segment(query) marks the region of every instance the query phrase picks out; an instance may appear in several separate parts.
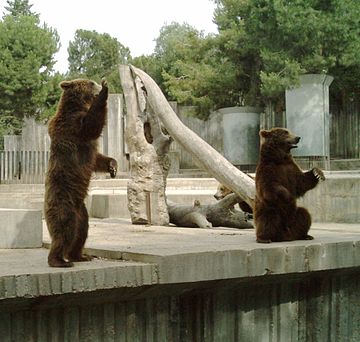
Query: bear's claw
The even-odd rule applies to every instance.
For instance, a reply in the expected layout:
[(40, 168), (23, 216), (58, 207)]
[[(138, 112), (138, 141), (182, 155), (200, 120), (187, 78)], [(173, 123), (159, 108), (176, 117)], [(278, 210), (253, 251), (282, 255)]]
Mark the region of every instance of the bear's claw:
[(312, 171), (315, 177), (320, 181), (324, 181), (325, 179), (325, 177), (323, 173), (320, 169), (316, 168), (313, 168)]
[(110, 166), (109, 171), (111, 178), (115, 178), (117, 173), (117, 171), (116, 167), (111, 167)]
[(109, 165), (109, 171), (111, 178), (115, 178), (117, 173), (117, 164), (116, 160), (112, 159), (111, 158)]
[(51, 267), (73, 267), (73, 263), (70, 261), (66, 261), (62, 259), (55, 258), (52, 258), (48, 259), (48, 265)]
[(104, 78), (102, 78), (101, 83), (102, 88), (103, 87), (107, 87), (108, 85), (107, 80)]

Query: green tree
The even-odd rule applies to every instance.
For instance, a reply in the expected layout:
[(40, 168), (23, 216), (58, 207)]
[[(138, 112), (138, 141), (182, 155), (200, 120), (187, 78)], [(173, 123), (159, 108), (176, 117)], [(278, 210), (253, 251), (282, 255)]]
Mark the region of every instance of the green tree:
[(170, 24), (163, 26), (157, 39), (154, 54), (150, 56), (143, 56), (140, 58), (135, 58), (133, 63), (150, 74), (159, 85), (169, 100), (176, 100), (179, 104), (196, 106), (196, 115), (203, 118), (207, 117), (209, 110), (227, 104), (230, 97), (237, 96), (232, 91), (231, 86), (234, 79), (232, 65), (228, 63), (227, 58), (221, 55), (215, 43), (216, 39), (213, 35), (206, 36), (201, 32), (187, 24), (181, 24), (174, 22)]
[(8, 0), (7, 3), (9, 5), (4, 7), (8, 14), (14, 17), (23, 16), (23, 15), (28, 16), (38, 16), (38, 15), (32, 12), (31, 9), (32, 5), (30, 5), (28, 0), (13, 0), (15, 1)]
[(21, 123), (24, 116), (33, 116), (38, 117), (46, 108), (46, 104), (48, 93), (48, 88), (47, 84), (52, 77), (52, 73), (54, 62), (54, 54), (59, 50), (59, 38), (55, 30), (49, 27), (45, 24), (41, 25), (37, 14), (31, 12), (31, 7), (26, 0), (9, 1), (6, 8), (9, 13), (4, 15), (2, 21), (0, 21), (0, 108), (1, 122), (5, 122), (7, 129), (2, 134), (17, 132), (19, 123)]
[(265, 100), (271, 99), (275, 100), (282, 96), (284, 90), (297, 84), (299, 75), (306, 73), (327, 73), (333, 75), (338, 83), (344, 88), (349, 89), (359, 88), (360, 38), (360, 2), (349, 0), (298, 0), (294, 1), (276, 0), (215, 0), (217, 7), (215, 11), (215, 20), (218, 26), (221, 51), (228, 57), (238, 71), (238, 92), (243, 95), (248, 104), (260, 104)]
[(143, 55), (136, 57), (133, 58), (131, 62), (133, 65), (143, 70), (150, 75), (159, 86), (166, 95), (167, 93), (166, 89), (164, 86), (164, 81), (162, 75), (162, 67), (161, 58), (156, 56), (155, 57), (155, 53), (150, 55)]
[(69, 73), (69, 77), (81, 77), (90, 78), (100, 82), (102, 77), (106, 77), (109, 83), (111, 92), (119, 92), (121, 88), (118, 70), (118, 65), (127, 63), (130, 61), (131, 57), (129, 49), (121, 44), (117, 39), (112, 37), (108, 33), (100, 34), (95, 31), (81, 30), (77, 30), (75, 34), (74, 40), (70, 42), (68, 49)]
[(63, 74), (57, 72), (52, 74), (47, 83), (47, 95), (45, 100), (44, 107), (38, 118), (41, 122), (47, 122), (49, 118), (55, 114), (59, 100), (61, 96), (62, 91), (59, 85), (64, 78), (65, 78)]

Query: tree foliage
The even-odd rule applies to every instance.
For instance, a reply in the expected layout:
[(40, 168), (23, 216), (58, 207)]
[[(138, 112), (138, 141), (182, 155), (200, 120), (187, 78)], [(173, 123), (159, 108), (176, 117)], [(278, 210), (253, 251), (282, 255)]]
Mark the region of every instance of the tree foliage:
[(297, 84), (299, 75), (306, 73), (321, 73), (332, 74), (344, 88), (353, 88), (359, 86), (360, 41), (360, 2), (349, 0), (298, 0), (294, 1), (276, 0), (215, 0), (217, 7), (215, 13), (215, 20), (219, 29), (219, 39), (223, 53), (228, 56), (233, 64), (239, 68), (239, 86), (238, 91), (244, 94), (250, 104), (260, 103), (265, 99), (273, 99), (277, 97), (287, 88)]
[(0, 120), (3, 124), (2, 134), (17, 132), (24, 116), (33, 116), (37, 117), (45, 110), (48, 96), (48, 82), (53, 78), (52, 73), (54, 62), (54, 55), (59, 48), (59, 38), (56, 31), (44, 24), (40, 24), (39, 17), (37, 14), (31, 12), (31, 7), (26, 0), (9, 1), (6, 9), (9, 13), (4, 15), (0, 24)]
[(8, 0), (7, 3), (9, 5), (4, 7), (8, 14), (9, 15), (13, 17), (17, 17), (25, 15), (26, 16), (37, 16), (38, 18), (38, 15), (32, 12), (31, 9), (32, 5), (30, 5), (28, 0)]
[(215, 43), (216, 38), (210, 35), (206, 36), (201, 32), (187, 24), (181, 24), (175, 22), (163, 26), (157, 39), (154, 54), (150, 56), (144, 56), (134, 59), (133, 63), (150, 74), (170, 100), (176, 100), (179, 104), (196, 106), (197, 111), (196, 114), (200, 117), (206, 118), (210, 110), (215, 106), (221, 106), (226, 104), (229, 97), (233, 96), (232, 88), (234, 79), (232, 65), (229, 65), (226, 57), (221, 55)]
[(106, 77), (108, 79), (111, 91), (118, 91), (121, 89), (118, 69), (119, 64), (127, 64), (131, 58), (130, 51), (127, 47), (123, 46), (117, 39), (112, 37), (106, 33), (101, 34), (95, 31), (82, 30), (78, 29), (75, 34), (74, 40), (70, 42), (68, 49), (69, 73), (69, 77), (81, 77), (90, 78), (100, 82), (102, 77)]
[(218, 27), (219, 34), (206, 36), (187, 24), (172, 23), (163, 27), (157, 39), (154, 54), (134, 59), (134, 64), (148, 72), (156, 81), (170, 100), (175, 100), (182, 104), (197, 106), (197, 115), (205, 117), (209, 110), (225, 106), (244, 105), (260, 106), (269, 101), (280, 104), (284, 101), (284, 90), (297, 85), (300, 75), (307, 73), (320, 73), (333, 75), (335, 79), (331, 88), (334, 92), (351, 94), (360, 91), (360, 2), (351, 0), (213, 0), (216, 4), (214, 19)]

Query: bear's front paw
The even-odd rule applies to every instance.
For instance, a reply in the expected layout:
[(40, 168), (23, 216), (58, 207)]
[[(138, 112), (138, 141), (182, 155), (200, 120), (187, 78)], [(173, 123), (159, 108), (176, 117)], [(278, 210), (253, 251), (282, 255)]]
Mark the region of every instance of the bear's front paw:
[(109, 171), (111, 178), (115, 178), (117, 173), (117, 163), (115, 159), (112, 159), (109, 164)]
[(312, 171), (315, 177), (320, 181), (324, 181), (325, 179), (325, 177), (322, 171), (323, 170), (321, 170), (317, 168), (313, 168)]
[(102, 88), (108, 88), (108, 84), (106, 79), (104, 78), (102, 78), (101, 83)]

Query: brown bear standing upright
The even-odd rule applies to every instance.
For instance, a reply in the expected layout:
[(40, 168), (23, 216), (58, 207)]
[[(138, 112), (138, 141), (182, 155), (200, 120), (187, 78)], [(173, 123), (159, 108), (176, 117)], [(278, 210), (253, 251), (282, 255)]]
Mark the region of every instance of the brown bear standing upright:
[(117, 165), (116, 161), (97, 152), (97, 140), (101, 133), (106, 121), (108, 89), (106, 81), (103, 81), (101, 86), (90, 80), (77, 79), (72, 81), (64, 81), (60, 83), (63, 93), (55, 115), (51, 120), (48, 128), (51, 141), (49, 165), (45, 183), (45, 218), (52, 242), (48, 258), (48, 264), (53, 267), (69, 267), (73, 265), (71, 261), (84, 261), (91, 260), (90, 256), (83, 255), (83, 247), (87, 238), (88, 230), (88, 214), (84, 203), (91, 177), (93, 171), (110, 172), (111, 177), (115, 177)]
[(257, 242), (266, 243), (274, 241), (286, 241), (302, 239), (313, 239), (308, 234), (311, 224), (311, 217), (309, 213), (305, 208), (297, 207), (296, 200), (318, 184), (319, 180), (324, 180), (325, 178), (321, 170), (315, 167), (311, 170), (303, 173), (294, 161), (290, 152), (292, 148), (296, 148), (300, 138), (290, 133), (287, 129), (279, 128), (274, 128), (270, 130), (260, 130), (260, 136), (261, 140), (260, 147), (260, 158), (257, 166), (255, 179), (256, 189), (256, 195), (254, 209), (254, 220), (256, 228), (256, 232)]

